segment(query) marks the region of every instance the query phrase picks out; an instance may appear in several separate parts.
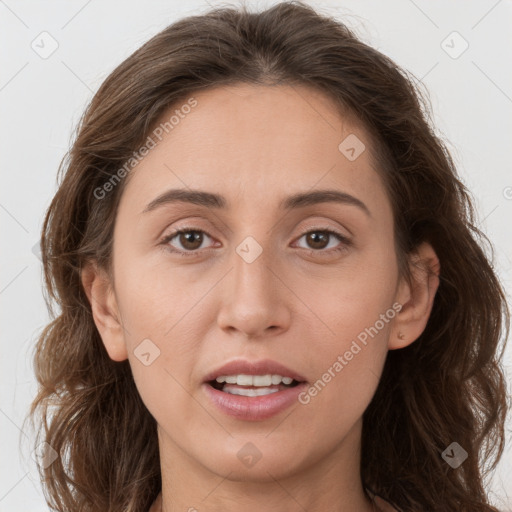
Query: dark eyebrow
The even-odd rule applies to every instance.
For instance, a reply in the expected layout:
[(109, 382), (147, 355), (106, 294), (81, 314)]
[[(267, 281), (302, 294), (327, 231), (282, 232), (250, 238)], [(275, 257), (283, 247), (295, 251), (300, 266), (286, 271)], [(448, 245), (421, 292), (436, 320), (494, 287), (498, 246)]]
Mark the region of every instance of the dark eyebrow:
[(302, 193), (297, 193), (286, 198), (280, 203), (280, 207), (287, 209), (298, 208), (320, 203), (331, 202), (346, 204), (358, 207), (362, 210), (369, 216), (371, 216), (370, 212), (366, 205), (359, 199), (347, 193), (334, 190), (315, 190), (317, 191)]
[[(370, 212), (366, 205), (360, 200), (350, 194), (334, 190), (317, 190), (312, 192), (298, 193), (290, 196), (282, 200), (278, 206), (282, 209), (295, 209), (325, 202), (334, 202), (356, 206), (362, 210), (369, 216), (371, 216)], [(151, 201), (141, 213), (145, 213), (153, 210), (162, 205), (180, 201), (217, 209), (228, 207), (228, 202), (223, 196), (213, 193), (198, 190), (176, 189), (170, 189)]]
[(159, 206), (175, 202), (186, 202), (206, 207), (221, 208), (226, 208), (227, 202), (224, 197), (217, 194), (197, 190), (177, 189), (170, 189), (160, 195), (150, 202), (143, 211), (142, 213), (145, 213), (154, 210)]

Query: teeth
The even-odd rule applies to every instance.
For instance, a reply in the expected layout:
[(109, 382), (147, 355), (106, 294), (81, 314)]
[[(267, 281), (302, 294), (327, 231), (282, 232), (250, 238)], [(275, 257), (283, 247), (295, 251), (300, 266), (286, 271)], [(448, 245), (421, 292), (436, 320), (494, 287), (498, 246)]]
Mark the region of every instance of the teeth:
[(266, 387), (272, 385), (277, 385), (281, 383), (288, 385), (292, 383), (293, 379), (289, 377), (284, 377), (280, 375), (273, 375), (269, 374), (263, 375), (252, 375), (238, 374), (240, 375), (220, 376), (215, 379), (219, 383), (236, 384), (240, 386), (259, 386)]
[(237, 386), (249, 386), (253, 385), (253, 376), (240, 374), (242, 375), (237, 375), (236, 382)]
[(230, 394), (246, 396), (253, 397), (266, 395), (280, 391), (279, 389), (273, 388), (263, 387), (259, 389), (243, 388), (239, 388), (232, 386), (226, 386), (223, 391)]

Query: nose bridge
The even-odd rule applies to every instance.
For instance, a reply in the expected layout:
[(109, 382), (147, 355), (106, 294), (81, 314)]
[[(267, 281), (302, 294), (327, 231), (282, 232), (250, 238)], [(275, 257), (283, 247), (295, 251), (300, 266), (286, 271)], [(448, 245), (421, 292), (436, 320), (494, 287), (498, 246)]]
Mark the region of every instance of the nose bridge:
[(269, 269), (272, 250), (269, 247), (268, 240), (264, 241), (260, 235), (261, 244), (252, 236), (247, 236), (235, 249), (235, 255), (233, 255), (234, 272), (233, 273), (235, 294), (243, 293), (249, 297), (253, 295), (268, 294), (273, 284), (271, 281), (271, 273)]
[(222, 328), (234, 328), (247, 334), (256, 335), (261, 334), (270, 327), (277, 328), (286, 328), (289, 317), (289, 312), (283, 296), (283, 286), (275, 276), (275, 270), (271, 260), (273, 255), (269, 238), (263, 235), (257, 235), (260, 239), (261, 243), (253, 236), (247, 236), (236, 246), (231, 259), (233, 268), (229, 278), (226, 292), (219, 316), (219, 323)]

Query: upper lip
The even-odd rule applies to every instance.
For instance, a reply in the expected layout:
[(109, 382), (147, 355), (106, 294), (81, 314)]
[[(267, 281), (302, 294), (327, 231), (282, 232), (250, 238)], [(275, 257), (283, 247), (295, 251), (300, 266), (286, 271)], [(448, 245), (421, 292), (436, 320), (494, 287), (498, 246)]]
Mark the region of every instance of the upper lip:
[(267, 359), (252, 361), (244, 359), (237, 359), (229, 362), (207, 374), (204, 379), (204, 382), (214, 381), (218, 376), (246, 374), (247, 375), (257, 375), (276, 374), (285, 377), (290, 377), (299, 382), (303, 382), (307, 380), (301, 375), (296, 372), (273, 360)]

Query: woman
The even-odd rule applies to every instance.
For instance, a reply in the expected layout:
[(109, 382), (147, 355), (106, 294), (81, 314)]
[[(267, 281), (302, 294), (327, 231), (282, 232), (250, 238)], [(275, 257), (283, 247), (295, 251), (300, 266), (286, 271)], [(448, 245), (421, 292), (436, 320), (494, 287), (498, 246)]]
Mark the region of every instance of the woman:
[(106, 79), (87, 109), (44, 222), (41, 242), (47, 289), (62, 309), (39, 339), (34, 361), (40, 389), (30, 413), (42, 415), (41, 437), (60, 457), (41, 467), (48, 504), (57, 511), (319, 511), (497, 511), (489, 504), (483, 484), (486, 471), (495, 467), (503, 450), (507, 396), (498, 347), (509, 321), (503, 290), (480, 244), (483, 235), (475, 228), (471, 201), (447, 151), (428, 123), (419, 91), (390, 59), (359, 41), (341, 22), (325, 17), (300, 2), (284, 2), (258, 14), (226, 7), (178, 21), (158, 34), (127, 59)]

